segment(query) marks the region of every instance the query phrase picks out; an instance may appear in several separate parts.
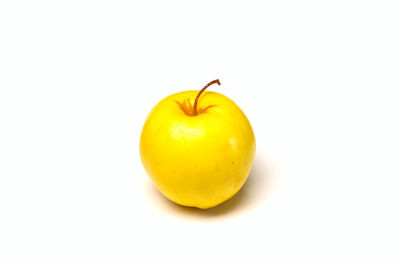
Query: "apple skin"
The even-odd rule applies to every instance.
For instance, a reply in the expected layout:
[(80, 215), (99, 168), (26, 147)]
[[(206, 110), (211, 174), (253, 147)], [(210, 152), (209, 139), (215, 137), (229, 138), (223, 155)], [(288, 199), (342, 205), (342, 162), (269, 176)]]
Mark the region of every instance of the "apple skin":
[[(140, 153), (143, 166), (160, 192), (166, 197), (177, 204), (205, 209), (215, 206), (227, 200), (237, 193), (245, 182), (250, 172), (255, 153), (255, 137), (251, 126), (247, 118), (240, 108), (231, 100), (225, 96), (215, 92), (205, 91), (201, 96), (198, 103), (199, 114), (195, 116), (188, 116), (178, 103), (190, 100), (192, 106), (199, 91), (185, 91), (168, 96), (160, 101), (151, 111), (146, 120), (140, 137)], [(207, 107), (205, 112), (199, 113)]]

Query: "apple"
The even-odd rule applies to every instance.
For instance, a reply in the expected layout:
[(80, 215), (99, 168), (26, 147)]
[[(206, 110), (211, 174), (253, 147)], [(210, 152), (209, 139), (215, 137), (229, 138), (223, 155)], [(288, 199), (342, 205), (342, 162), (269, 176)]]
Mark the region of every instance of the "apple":
[(255, 137), (251, 126), (247, 118), (240, 108), (229, 98), (221, 94), (204, 90), (214, 83), (221, 85), (218, 79), (209, 83), (199, 91), (185, 91), (168, 96), (159, 102), (151, 111), (146, 120), (142, 130), (140, 141), (140, 154), (142, 163), (146, 171), (160, 192), (166, 197), (177, 204), (205, 209), (215, 206), (227, 200), (237, 193), (245, 182), (250, 172), (255, 153)]

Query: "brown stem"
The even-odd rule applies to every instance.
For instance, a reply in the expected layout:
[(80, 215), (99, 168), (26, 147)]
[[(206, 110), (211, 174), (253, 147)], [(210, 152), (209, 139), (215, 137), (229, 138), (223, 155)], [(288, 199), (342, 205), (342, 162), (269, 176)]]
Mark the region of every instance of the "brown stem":
[(211, 85), (217, 83), (219, 85), (221, 85), (220, 81), (218, 80), (220, 79), (215, 79), (217, 80), (214, 80), (210, 82), (201, 89), (197, 95), (195, 99), (193, 110), (193, 116), (194, 116), (198, 115), (197, 110), (197, 106), (200, 95), (204, 92), (203, 91)]

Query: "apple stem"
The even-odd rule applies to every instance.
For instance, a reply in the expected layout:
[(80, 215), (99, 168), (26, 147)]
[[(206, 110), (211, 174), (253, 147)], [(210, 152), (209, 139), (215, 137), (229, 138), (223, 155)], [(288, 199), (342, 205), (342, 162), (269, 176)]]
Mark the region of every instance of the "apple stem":
[(218, 80), (220, 79), (215, 79), (217, 80), (214, 80), (210, 82), (201, 89), (197, 95), (195, 99), (193, 110), (193, 116), (199, 115), (198, 114), (197, 109), (198, 101), (200, 97), (200, 96), (204, 91), (207, 88), (211, 85), (217, 83), (219, 85), (221, 85), (220, 81)]

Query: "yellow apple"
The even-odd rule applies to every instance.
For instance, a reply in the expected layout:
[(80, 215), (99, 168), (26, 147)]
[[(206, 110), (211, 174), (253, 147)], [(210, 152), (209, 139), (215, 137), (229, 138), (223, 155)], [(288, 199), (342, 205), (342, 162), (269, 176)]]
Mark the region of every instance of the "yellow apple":
[(206, 209), (217, 205), (227, 200), (237, 193), (245, 182), (250, 172), (255, 153), (255, 138), (251, 125), (242, 110), (229, 98), (219, 93), (204, 91), (209, 85), (216, 83), (220, 84), (218, 79), (207, 84), (201, 91), (185, 91), (171, 95), (163, 99), (152, 109), (145, 122), (140, 139), (140, 153), (143, 166), (160, 192), (169, 199), (178, 204)]

